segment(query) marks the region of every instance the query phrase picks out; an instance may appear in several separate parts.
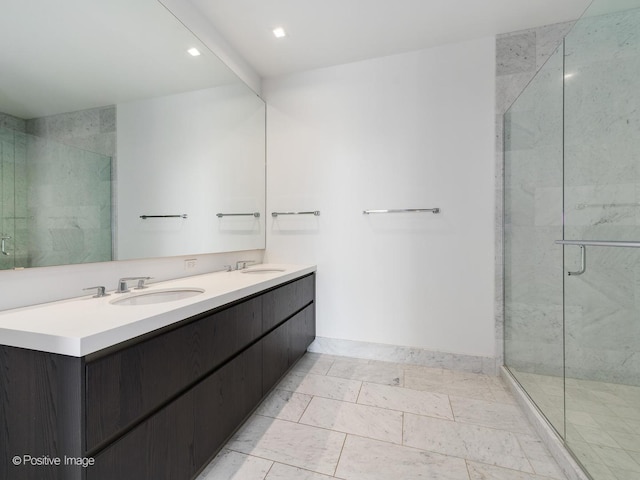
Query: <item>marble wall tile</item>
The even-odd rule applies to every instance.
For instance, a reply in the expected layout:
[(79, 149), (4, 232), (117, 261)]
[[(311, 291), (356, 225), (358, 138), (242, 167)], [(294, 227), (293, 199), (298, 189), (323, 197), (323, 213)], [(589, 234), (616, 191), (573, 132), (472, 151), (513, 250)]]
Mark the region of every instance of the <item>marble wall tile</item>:
[(217, 480), (221, 479), (230, 480), (264, 480), (267, 473), (274, 463), (271, 461), (223, 449), (215, 458), (195, 480)]
[(405, 417), (404, 442), (405, 445), (453, 456), (530, 473), (534, 472), (519, 444), (516, 435), (510, 432), (483, 427), (427, 417), (422, 417), (407, 413)]
[(497, 38), (496, 47), (497, 62), (496, 73), (497, 76), (535, 71), (536, 67), (536, 34), (535, 30), (529, 30), (500, 36)]
[(301, 424), (309, 425), (392, 443), (401, 444), (402, 440), (403, 416), (402, 412), (369, 406), (316, 397), (314, 397), (300, 420)]
[(0, 112), (0, 128), (14, 130), (20, 132), (25, 132), (26, 128), (25, 120), (5, 113)]
[[(514, 145), (514, 138), (497, 138), (496, 147), (497, 176), (496, 182), (496, 252), (506, 251), (504, 255), (496, 254), (496, 304), (495, 333), (497, 345), (501, 345), (506, 331), (504, 327), (510, 316), (500, 308), (504, 303), (504, 291), (511, 293), (505, 282), (513, 283), (518, 277), (504, 278), (503, 267), (512, 261), (510, 246), (503, 243), (504, 217), (507, 223), (536, 226), (536, 221), (546, 225), (556, 225), (559, 217), (535, 211), (543, 205), (542, 192), (536, 192), (536, 188), (561, 187), (562, 144), (554, 140), (544, 140), (544, 133), (557, 132), (552, 138), (557, 138), (561, 117), (561, 105), (557, 105), (560, 110), (552, 110), (553, 114), (528, 118), (520, 113), (518, 118), (527, 121), (526, 128), (520, 130), (521, 135), (529, 135), (530, 139), (524, 143), (529, 147), (535, 147), (540, 156), (548, 161), (544, 168), (533, 168), (538, 166), (527, 151), (509, 152), (509, 162), (518, 162), (515, 169), (508, 163), (504, 166), (504, 144)], [(518, 99), (536, 73), (555, 51), (566, 33), (571, 29), (573, 21), (500, 36), (496, 38), (496, 131), (503, 131), (503, 115), (517, 99), (525, 106), (523, 114), (530, 116), (533, 106), (542, 101), (550, 105), (555, 97), (553, 91), (541, 89), (547, 83), (539, 81), (538, 91), (524, 99)], [(528, 288), (522, 295), (545, 298), (553, 285), (541, 265), (534, 266), (540, 280), (538, 293)], [(527, 221), (511, 212), (514, 207), (521, 211), (525, 209)], [(556, 68), (548, 68), (547, 78), (551, 79), (558, 74)], [(499, 363), (504, 363), (505, 350), (498, 347)], [(532, 253), (523, 251), (519, 259), (529, 259)], [(514, 198), (525, 199), (525, 204), (513, 203)], [(547, 350), (541, 342), (542, 352), (539, 356), (546, 357)], [(503, 191), (504, 178), (510, 189)], [(528, 360), (535, 360), (535, 356), (529, 355)], [(539, 307), (544, 302), (534, 302)], [(509, 123), (516, 118), (509, 116)], [(521, 192), (513, 192), (515, 187)]]
[(468, 480), (467, 468), (464, 460), (434, 453), (349, 435), (346, 440), (335, 476), (349, 480), (372, 480), (398, 478), (405, 480)]
[(301, 468), (326, 475), (332, 475), (336, 468), (345, 439), (345, 434), (331, 431), (325, 429), (259, 416), (252, 416), (240, 429), (227, 444), (228, 449)]

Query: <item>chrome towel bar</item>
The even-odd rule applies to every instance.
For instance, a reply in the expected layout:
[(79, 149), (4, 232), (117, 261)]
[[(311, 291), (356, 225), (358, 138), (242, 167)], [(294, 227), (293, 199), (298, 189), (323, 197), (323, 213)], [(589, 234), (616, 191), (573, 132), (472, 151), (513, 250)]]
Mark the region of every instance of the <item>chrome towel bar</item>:
[(254, 212), (252, 213), (218, 213), (215, 215), (219, 218), (220, 218), (228, 216), (252, 216), (256, 218), (260, 218), (260, 213), (258, 212)]
[(142, 219), (155, 218), (181, 218), (185, 219), (187, 218), (187, 214), (183, 214), (179, 215), (140, 215), (141, 220)]
[(418, 212), (430, 212), (434, 214), (440, 213), (440, 208), (436, 208), (424, 209), (396, 209), (374, 210), (364, 210), (362, 214), (371, 214), (392, 213)]
[(283, 215), (311, 215), (318, 216), (320, 215), (320, 211), (314, 211), (294, 212), (272, 212), (272, 217), (277, 217)]

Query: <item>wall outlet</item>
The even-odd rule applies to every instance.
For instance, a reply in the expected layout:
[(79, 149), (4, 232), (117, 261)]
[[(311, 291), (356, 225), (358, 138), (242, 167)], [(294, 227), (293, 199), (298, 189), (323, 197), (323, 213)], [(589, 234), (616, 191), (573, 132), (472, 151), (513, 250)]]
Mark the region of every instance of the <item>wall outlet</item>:
[(184, 269), (187, 270), (192, 270), (196, 268), (197, 263), (197, 259), (186, 259), (184, 262)]

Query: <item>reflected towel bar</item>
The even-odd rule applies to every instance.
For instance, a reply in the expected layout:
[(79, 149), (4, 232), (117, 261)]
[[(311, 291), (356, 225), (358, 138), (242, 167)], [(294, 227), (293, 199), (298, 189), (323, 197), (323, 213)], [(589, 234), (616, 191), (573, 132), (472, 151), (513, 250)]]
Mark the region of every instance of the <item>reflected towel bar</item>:
[(640, 248), (640, 242), (636, 241), (606, 241), (584, 240), (556, 240), (555, 242), (556, 244), (565, 245), (588, 246), (615, 247)]
[(219, 218), (221, 218), (227, 216), (252, 216), (256, 218), (260, 218), (260, 213), (258, 212), (254, 212), (252, 213), (218, 213), (215, 215)]
[(576, 204), (575, 207), (578, 211), (587, 208), (594, 208), (601, 207), (605, 208), (622, 207), (636, 207), (640, 206), (640, 203), (620, 203), (598, 204), (590, 204), (583, 203), (579, 204)]
[(390, 213), (394, 213), (417, 212), (431, 212), (434, 214), (440, 213), (440, 208), (436, 208), (424, 209), (397, 209), (375, 210), (364, 210), (362, 214), (369, 214)]
[(306, 211), (304, 212), (272, 212), (272, 217), (277, 217), (281, 215), (311, 215), (318, 216), (320, 215), (320, 211)]
[(187, 214), (183, 214), (179, 215), (140, 215), (141, 220), (142, 219), (153, 218), (181, 218), (185, 219), (187, 218)]

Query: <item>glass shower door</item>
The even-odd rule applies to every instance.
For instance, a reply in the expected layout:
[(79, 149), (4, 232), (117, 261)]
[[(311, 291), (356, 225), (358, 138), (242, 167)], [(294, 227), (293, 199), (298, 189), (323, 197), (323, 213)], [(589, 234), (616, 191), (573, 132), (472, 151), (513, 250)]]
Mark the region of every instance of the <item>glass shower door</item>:
[(16, 132), (10, 129), (0, 128), (0, 270), (14, 268), (15, 264), (15, 258), (13, 246), (15, 245), (15, 180), (16, 150), (20, 148), (16, 144)]
[(564, 397), (562, 323), (562, 247), (553, 242), (562, 236), (562, 193), (563, 57), (561, 48), (555, 52), (504, 116), (505, 151), (504, 231), (505, 363), (538, 407), (560, 434), (564, 435)]
[(640, 183), (640, 35), (640, 8), (630, 8), (632, 2), (596, 1), (584, 17), (579, 20), (565, 40), (564, 69), (564, 314), (566, 443), (595, 480), (635, 480), (640, 478), (640, 247)]

